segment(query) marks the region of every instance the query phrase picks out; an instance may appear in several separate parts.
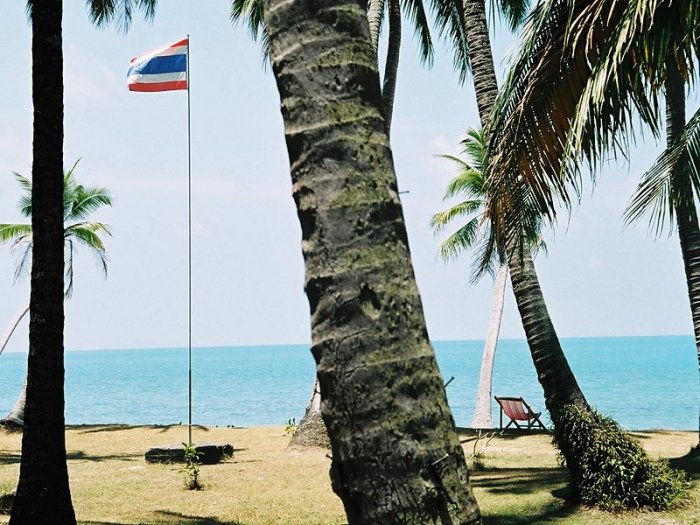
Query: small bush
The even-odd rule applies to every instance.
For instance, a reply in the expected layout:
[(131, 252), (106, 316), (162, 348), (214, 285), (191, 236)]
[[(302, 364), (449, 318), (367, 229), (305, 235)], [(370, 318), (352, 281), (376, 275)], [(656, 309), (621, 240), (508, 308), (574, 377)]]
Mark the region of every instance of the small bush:
[(185, 488), (188, 490), (202, 490), (203, 486), (199, 480), (199, 456), (193, 443), (182, 443), (184, 447), (184, 451), (185, 465), (180, 470), (184, 476)]
[(615, 421), (591, 409), (567, 404), (555, 418), (554, 443), (558, 448), (571, 476), (572, 486), (577, 499), (586, 504), (598, 506), (606, 510), (618, 510), (644, 507), (656, 510), (667, 509), (680, 503), (688, 497), (690, 485), (682, 473), (671, 469), (666, 461), (654, 461), (648, 456), (639, 443), (626, 434)]

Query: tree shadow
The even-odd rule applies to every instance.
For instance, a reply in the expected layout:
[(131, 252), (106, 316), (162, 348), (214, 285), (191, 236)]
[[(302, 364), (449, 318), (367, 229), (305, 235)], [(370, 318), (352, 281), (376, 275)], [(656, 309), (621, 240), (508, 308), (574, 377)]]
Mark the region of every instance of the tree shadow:
[(470, 479), (472, 486), (482, 488), (493, 494), (528, 494), (555, 489), (567, 481), (566, 472), (560, 468), (546, 468), (508, 469), (492, 468), (481, 471), (471, 471)]
[(501, 514), (490, 514), (482, 517), (482, 525), (522, 525), (536, 523), (558, 522), (569, 517), (578, 510), (577, 506), (569, 504), (561, 504), (553, 503), (548, 506), (539, 512), (533, 513), (521, 513), (515, 516), (515, 513)]
[[(162, 520), (147, 522), (153, 525), (165, 525), (169, 524), (190, 525), (246, 525), (242, 522), (236, 521), (222, 521), (215, 518), (182, 514), (182, 513), (164, 510), (160, 510), (156, 512), (162, 516)], [(125, 523), (121, 523), (101, 521), (82, 521), (78, 520), (79, 525), (126, 525)], [(140, 525), (145, 522), (139, 522)]]
[[(482, 430), (482, 439), (494, 432), (497, 438), (502, 439), (514, 439), (536, 435), (552, 436), (551, 430), (533, 429), (519, 429), (515, 428), (511, 429), (503, 429), (493, 428), (486, 431)], [(455, 427), (460, 437), (464, 436), (471, 440), (478, 435), (478, 430), (466, 427)]]
[(130, 461), (136, 459), (140, 459), (144, 456), (141, 454), (121, 454), (99, 455), (89, 454), (83, 451), (80, 450), (76, 451), (71, 451), (67, 453), (66, 458), (69, 460), (78, 460), (99, 462), (104, 461), (111, 460)]
[[(166, 425), (137, 425), (115, 424), (95, 424), (93, 425), (72, 425), (65, 427), (68, 429), (77, 430), (82, 434), (87, 434), (103, 432), (114, 432), (127, 430), (148, 429), (157, 430), (162, 433), (166, 432), (172, 428), (183, 428), (187, 425), (176, 424)], [(200, 425), (192, 425), (192, 428), (204, 432), (209, 432), (211, 428)]]
[(5, 465), (19, 463), (21, 459), (21, 454), (9, 453), (0, 453), (0, 465)]
[(678, 458), (674, 458), (669, 460), (670, 465), (675, 469), (682, 470), (686, 472), (691, 479), (700, 479), (700, 446), (696, 446), (689, 451), (686, 455)]

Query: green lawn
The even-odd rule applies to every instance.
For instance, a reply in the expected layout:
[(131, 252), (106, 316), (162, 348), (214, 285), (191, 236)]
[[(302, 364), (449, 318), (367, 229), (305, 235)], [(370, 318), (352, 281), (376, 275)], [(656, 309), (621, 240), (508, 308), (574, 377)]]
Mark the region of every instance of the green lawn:
[[(197, 427), (194, 432), (196, 442), (231, 442), (237, 450), (233, 458), (219, 465), (201, 467), (201, 479), (205, 486), (202, 492), (183, 490), (183, 477), (176, 466), (145, 464), (143, 452), (151, 446), (183, 442), (187, 436), (186, 427), (110, 426), (69, 427), (67, 434), (72, 494), (79, 522), (83, 524), (172, 524), (197, 525), (237, 524), (329, 525), (345, 523), (341, 503), (331, 490), (328, 475), (330, 461), (323, 450), (295, 450), (287, 448), (288, 437), (280, 426), (239, 429)], [(577, 524), (700, 524), (700, 510), (695, 503), (664, 513), (635, 512), (616, 515), (567, 505), (564, 498), (566, 485), (565, 474), (559, 467), (548, 434), (496, 436), (485, 449), (482, 470), (472, 469), (472, 481), (486, 524), (501, 525), (546, 523)], [(698, 438), (695, 433), (655, 431), (634, 434), (654, 457), (682, 458)], [(0, 433), (0, 494), (13, 489), (19, 471), (20, 435)], [(685, 469), (694, 480), (693, 495), (700, 501), (700, 458), (673, 459), (674, 465)], [(464, 446), (467, 454), (471, 454), (474, 442), (469, 440)], [(7, 516), (0, 516), (0, 523), (7, 523)], [(473, 436), (466, 432), (463, 439), (468, 440)]]

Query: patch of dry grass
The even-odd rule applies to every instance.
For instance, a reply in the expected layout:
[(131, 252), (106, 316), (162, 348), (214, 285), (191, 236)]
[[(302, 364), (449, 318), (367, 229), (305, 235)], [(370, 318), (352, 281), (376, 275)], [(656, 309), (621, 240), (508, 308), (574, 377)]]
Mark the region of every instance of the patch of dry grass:
[[(295, 450), (286, 448), (289, 438), (279, 426), (241, 429), (196, 427), (193, 434), (197, 442), (233, 443), (236, 450), (233, 458), (219, 465), (201, 467), (201, 480), (205, 486), (203, 491), (183, 491), (183, 478), (176, 465), (147, 465), (142, 458), (145, 450), (153, 446), (183, 442), (187, 437), (186, 427), (128, 427), (110, 425), (68, 428), (67, 434), (71, 486), (74, 503), (80, 523), (110, 525), (120, 524), (249, 525), (275, 524), (294, 525), (331, 525), (345, 523), (342, 505), (331, 489), (328, 474), (330, 462), (324, 450)], [(555, 452), (546, 434), (496, 436), (488, 445), (484, 456), (485, 470), (472, 472), (472, 482), (487, 525), (508, 525), (537, 523), (588, 524), (700, 524), (700, 512), (695, 505), (667, 513), (628, 513), (620, 516), (569, 506), (564, 501), (565, 474), (558, 466)], [(685, 455), (697, 438), (693, 433), (655, 431), (635, 434), (654, 457), (679, 457)], [(21, 435), (0, 433), (0, 493), (11, 489), (17, 481)], [(688, 458), (677, 464), (694, 472), (694, 494), (700, 500), (697, 459)], [(473, 441), (463, 444), (467, 455), (471, 454)], [(0, 518), (0, 523), (7, 523), (7, 516)]]

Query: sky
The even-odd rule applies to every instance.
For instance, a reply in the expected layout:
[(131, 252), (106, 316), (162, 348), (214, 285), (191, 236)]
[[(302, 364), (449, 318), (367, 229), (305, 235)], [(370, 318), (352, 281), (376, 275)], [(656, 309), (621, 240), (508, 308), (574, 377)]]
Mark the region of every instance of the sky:
[[(64, 161), (67, 168), (81, 158), (75, 176), (82, 184), (105, 186), (114, 193), (114, 205), (93, 218), (109, 224), (114, 234), (106, 239), (110, 272), (105, 280), (91, 254), (80, 249), (75, 261), (75, 291), (66, 305), (65, 346), (70, 350), (187, 346), (187, 93), (130, 93), (126, 86), (126, 73), (131, 57), (190, 35), (191, 78), (193, 259), (192, 266), (193, 346), (306, 343), (310, 340), (308, 303), (303, 292), (304, 275), (299, 226), (291, 194), (291, 182), (275, 80), (245, 28), (231, 25), (228, 0), (201, 2), (161, 1), (153, 24), (137, 20), (126, 35), (111, 27), (101, 31), (91, 26), (83, 2), (65, 2), (64, 27), (65, 137)], [(548, 234), (549, 253), (535, 261), (549, 310), (561, 337), (692, 334), (692, 326), (680, 250), (675, 235), (654, 240), (644, 224), (623, 228), (622, 211), (640, 176), (661, 150), (649, 135), (631, 152), (628, 163), (607, 163), (594, 190), (589, 185), (580, 205)], [(411, 251), (430, 336), (433, 340), (484, 339), (494, 286), (490, 279), (469, 287), (469, 255), (447, 265), (435, 257), (440, 239), (430, 231), (429, 218), (445, 206), (441, 196), (456, 167), (436, 154), (457, 153), (465, 130), (479, 124), (471, 82), (460, 88), (446, 47), (438, 44), (433, 68), (420, 65), (411, 31), (406, 29), (400, 60), (392, 135), (392, 148), (408, 228)], [(22, 222), (16, 205), (21, 193), (11, 172), (31, 174), (31, 33), (22, 2), (1, 2), (0, 31), (4, 36), (0, 108), (0, 222)], [(13, 282), (15, 259), (8, 245), (0, 245), (0, 331), (29, 297), (29, 279)], [(511, 292), (507, 292), (501, 337), (525, 337)], [(497, 65), (502, 76), (516, 40), (498, 27), (492, 35)], [(6, 351), (27, 351), (26, 320)], [(693, 94), (688, 109), (698, 107)]]

